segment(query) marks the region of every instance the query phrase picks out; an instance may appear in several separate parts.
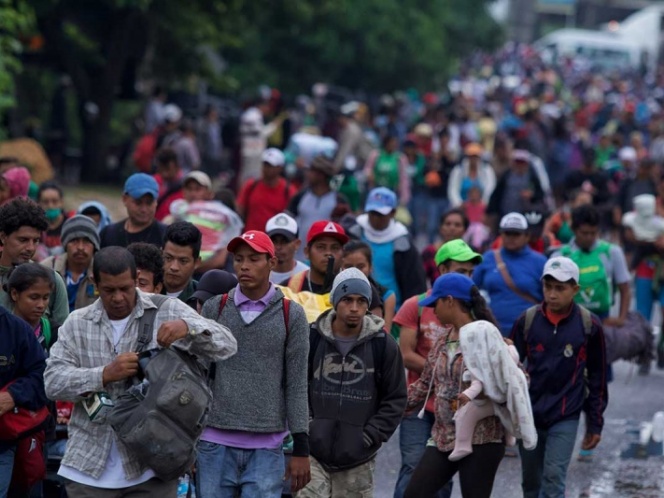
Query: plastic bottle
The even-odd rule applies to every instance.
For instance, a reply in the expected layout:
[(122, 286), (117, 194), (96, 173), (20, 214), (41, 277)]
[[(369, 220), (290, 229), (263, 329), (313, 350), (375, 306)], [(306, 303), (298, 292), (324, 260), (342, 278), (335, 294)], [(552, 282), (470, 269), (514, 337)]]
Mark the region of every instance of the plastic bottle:
[(653, 430), (652, 431), (652, 438), (654, 442), (660, 443), (664, 441), (664, 411), (660, 411), (655, 413), (652, 423)]

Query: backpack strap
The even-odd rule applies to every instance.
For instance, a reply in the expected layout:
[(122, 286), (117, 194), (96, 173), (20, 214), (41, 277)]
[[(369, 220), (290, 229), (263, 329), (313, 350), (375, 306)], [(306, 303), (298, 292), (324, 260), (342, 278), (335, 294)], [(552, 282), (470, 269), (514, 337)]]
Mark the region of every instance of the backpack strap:
[(284, 297), (282, 303), (282, 309), (286, 333), (286, 341), (288, 341), (289, 335), (289, 318), (290, 306), (291, 302), (290, 299)]
[(579, 305), (579, 309), (580, 311), (585, 335), (590, 336), (592, 332), (592, 314), (588, 309), (583, 306)]
[(523, 332), (523, 337), (524, 343), (527, 343), (527, 339), (529, 331), (532, 325), (537, 312), (540, 310), (540, 306), (536, 305), (531, 307), (526, 310), (525, 316), (525, 320)]
[(169, 298), (165, 296), (153, 294), (149, 295), (151, 302), (157, 307), (145, 309), (142, 316), (139, 321), (138, 328), (139, 332), (138, 339), (137, 353), (144, 352), (152, 340), (154, 329), (154, 323), (158, 312), (160, 308)]
[(309, 345), (308, 368), (308, 379), (310, 383), (313, 377), (314, 368), (314, 364), (316, 353), (321, 341), (321, 337), (320, 333), (315, 324), (310, 325)]
[(224, 308), (227, 302), (229, 297), (228, 293), (222, 295), (219, 306), (217, 319), (218, 321)]
[(383, 330), (376, 337), (372, 338), (371, 343), (374, 366), (374, 377), (377, 388), (380, 389), (382, 382), (382, 373), (385, 362), (385, 356), (388, 340), (395, 340)]
[(496, 248), (493, 252), (497, 268), (505, 283), (511, 291), (524, 300), (538, 305), (539, 300), (528, 293), (523, 291), (516, 286), (502, 257), (501, 250)]
[(423, 313), (424, 307), (423, 307), (419, 305), (419, 301), (423, 300), (427, 295), (427, 292), (420, 294), (417, 299), (418, 303), (418, 308), (417, 327), (416, 334), (419, 335), (421, 328), (421, 318)]

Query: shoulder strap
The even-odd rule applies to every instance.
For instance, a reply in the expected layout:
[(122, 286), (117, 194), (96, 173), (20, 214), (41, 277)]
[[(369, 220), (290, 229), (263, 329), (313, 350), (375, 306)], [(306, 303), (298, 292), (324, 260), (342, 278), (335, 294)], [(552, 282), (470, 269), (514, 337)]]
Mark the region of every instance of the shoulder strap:
[(374, 368), (376, 386), (379, 388), (382, 382), (382, 372), (385, 361), (385, 353), (388, 340), (392, 340), (390, 336), (383, 330), (379, 335), (371, 340)]
[(526, 343), (528, 334), (533, 322), (537, 312), (541, 308), (538, 306), (532, 306), (526, 310), (524, 326), (523, 333), (523, 337), (524, 343)]
[(282, 305), (282, 309), (283, 315), (286, 331), (286, 341), (288, 340), (289, 336), (289, 318), (290, 306), (291, 302), (290, 299), (284, 297), (283, 300)]
[(583, 306), (579, 305), (579, 309), (581, 314), (582, 321), (584, 329), (584, 333), (586, 336), (590, 336), (592, 332), (592, 314), (588, 309)]
[(253, 179), (251, 185), (247, 187), (247, 190), (245, 198), (245, 211), (244, 216), (245, 220), (248, 216), (248, 213), (251, 205), (250, 198), (252, 194), (258, 185), (258, 184), (260, 180), (258, 179)]
[(513, 292), (523, 299), (532, 303), (537, 304), (539, 303), (539, 300), (529, 294), (518, 289), (515, 284), (504, 262), (499, 248), (493, 251), (495, 259), (497, 268), (506, 284)]
[(217, 319), (219, 319), (224, 308), (227, 302), (229, 297), (228, 293), (222, 295), (220, 302), (218, 311), (218, 315)]
[(42, 333), (44, 340), (45, 349), (47, 349), (51, 346), (54, 341), (52, 341), (52, 333), (50, 321), (44, 315), (40, 320)]
[(154, 324), (157, 313), (162, 305), (169, 298), (166, 296), (152, 294), (149, 297), (152, 302), (157, 308), (144, 309), (143, 317), (140, 318), (138, 326), (138, 346), (136, 352), (140, 353), (145, 350), (152, 340), (154, 328)]
[(417, 327), (416, 334), (418, 334), (419, 335), (421, 327), (421, 319), (423, 312), (424, 308), (423, 307), (419, 305), (419, 301), (423, 300), (426, 296), (427, 292), (420, 294), (417, 299), (418, 303), (417, 309), (418, 307)]
[(310, 326), (309, 345), (308, 368), (308, 376), (309, 382), (313, 377), (315, 356), (319, 345), (321, 341), (320, 333), (314, 323)]

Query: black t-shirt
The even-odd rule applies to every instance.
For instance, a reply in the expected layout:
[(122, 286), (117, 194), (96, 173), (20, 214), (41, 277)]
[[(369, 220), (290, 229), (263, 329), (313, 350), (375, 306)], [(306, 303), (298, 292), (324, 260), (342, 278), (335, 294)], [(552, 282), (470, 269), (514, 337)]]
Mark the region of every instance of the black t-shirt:
[(166, 225), (159, 222), (155, 221), (145, 229), (139, 232), (134, 233), (130, 233), (125, 230), (125, 220), (106, 226), (101, 232), (100, 236), (101, 248), (112, 246), (117, 246), (126, 247), (130, 244), (136, 242), (142, 242), (149, 243), (161, 248), (164, 240), (166, 229)]

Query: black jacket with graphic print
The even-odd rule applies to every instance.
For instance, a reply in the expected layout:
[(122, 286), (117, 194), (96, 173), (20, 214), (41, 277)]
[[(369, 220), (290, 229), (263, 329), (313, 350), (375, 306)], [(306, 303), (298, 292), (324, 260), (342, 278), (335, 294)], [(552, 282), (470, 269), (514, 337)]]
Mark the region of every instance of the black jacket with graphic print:
[(345, 470), (358, 466), (372, 459), (383, 443), (389, 439), (400, 423), (407, 402), (407, 391), (405, 373), (400, 352), (394, 339), (383, 331), (384, 320), (369, 314), (365, 318), (357, 341), (345, 358), (337, 349), (331, 326), (336, 314), (332, 309), (321, 315), (311, 329), (309, 362), (310, 452), (328, 472)]

